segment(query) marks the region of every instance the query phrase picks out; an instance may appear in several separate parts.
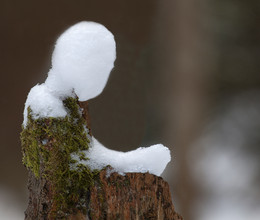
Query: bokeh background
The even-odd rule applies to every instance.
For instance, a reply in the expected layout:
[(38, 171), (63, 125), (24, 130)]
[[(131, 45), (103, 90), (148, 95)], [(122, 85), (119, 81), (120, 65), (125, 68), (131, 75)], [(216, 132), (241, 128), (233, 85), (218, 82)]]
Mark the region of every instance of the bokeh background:
[(182, 214), (186, 220), (258, 220), (260, 216), (260, 171), (260, 27), (260, 2), (256, 0), (245, 1), (241, 0), (109, 0), (46, 0), (38, 1), (0, 0), (0, 103), (1, 107), (0, 122), (0, 219), (23, 219), (23, 213), (27, 204), (27, 172), (21, 162), (22, 158), (19, 137), (23, 116), (24, 103), (29, 90), (37, 83), (43, 82), (50, 67), (51, 54), (56, 39), (65, 29), (79, 21), (86, 20), (102, 23), (114, 34), (117, 44), (117, 59), (104, 93), (89, 102), (93, 135), (111, 149), (125, 151), (157, 143), (163, 143), (171, 149), (172, 161), (162, 175), (170, 184), (174, 204), (178, 212)]

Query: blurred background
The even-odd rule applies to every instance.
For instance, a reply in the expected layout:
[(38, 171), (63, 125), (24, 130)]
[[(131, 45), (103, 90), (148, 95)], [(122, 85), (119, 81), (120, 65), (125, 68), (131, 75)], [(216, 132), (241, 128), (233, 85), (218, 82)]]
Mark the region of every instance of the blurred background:
[(23, 212), (27, 205), (27, 170), (23, 167), (19, 135), (23, 118), (24, 103), (31, 87), (44, 81), (50, 66), (51, 53), (56, 39), (65, 29), (79, 21), (86, 20), (102, 23), (114, 34), (117, 45), (117, 59), (104, 93), (89, 102), (91, 121), (94, 136), (107, 147), (117, 150), (126, 151), (156, 143), (162, 143), (171, 149), (172, 160), (162, 176), (170, 184), (173, 201), (177, 211), (187, 220), (260, 220), (260, 76), (259, 72), (260, 68), (260, 1), (227, 0), (223, 1), (211, 0), (109, 0), (74, 0), (38, 1), (0, 0), (0, 88), (1, 120), (0, 171), (0, 219), (16, 220), (25, 218)]

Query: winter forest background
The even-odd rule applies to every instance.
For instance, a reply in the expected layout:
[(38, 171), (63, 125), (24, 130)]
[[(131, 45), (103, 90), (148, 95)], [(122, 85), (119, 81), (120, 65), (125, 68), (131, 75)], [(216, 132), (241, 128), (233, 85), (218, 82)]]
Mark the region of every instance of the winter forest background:
[(0, 0), (0, 77), (1, 103), (0, 188), (0, 219), (22, 219), (27, 202), (27, 172), (21, 162), (21, 151), (19, 137), (23, 116), (24, 103), (28, 92), (37, 82), (43, 82), (49, 69), (52, 49), (57, 37), (69, 26), (83, 20), (95, 21), (103, 24), (114, 34), (117, 45), (117, 59), (106, 88), (102, 94), (89, 102), (93, 134), (103, 143), (112, 149), (125, 151), (155, 143), (163, 143), (171, 149), (173, 159), (162, 176), (169, 182), (176, 210), (183, 215), (186, 220), (226, 220), (259, 219), (260, 192), (259, 188), (260, 180), (260, 66), (259, 58), (260, 54), (260, 5), (259, 1), (225, 0), (227, 1), (207, 0), (132, 0), (126, 1), (118, 0), (102, 1), (80, 0), (36, 1)]

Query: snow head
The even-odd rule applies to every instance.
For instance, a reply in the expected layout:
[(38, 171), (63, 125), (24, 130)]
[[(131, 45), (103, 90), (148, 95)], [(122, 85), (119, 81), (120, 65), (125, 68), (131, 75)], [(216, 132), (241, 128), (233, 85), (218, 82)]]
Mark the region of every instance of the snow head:
[(56, 43), (52, 58), (52, 69), (49, 74), (52, 79), (55, 78), (56, 83), (52, 83), (48, 84), (48, 78), (46, 84), (54, 90), (60, 87), (53, 86), (56, 84), (59, 85), (62, 81), (64, 91), (70, 90), (74, 90), (80, 101), (86, 101), (99, 95), (103, 91), (111, 71), (114, 66), (114, 62), (116, 57), (116, 46), (113, 34), (106, 28), (102, 25), (94, 22), (88, 22), (84, 21), (72, 26), (63, 33), (58, 39)]

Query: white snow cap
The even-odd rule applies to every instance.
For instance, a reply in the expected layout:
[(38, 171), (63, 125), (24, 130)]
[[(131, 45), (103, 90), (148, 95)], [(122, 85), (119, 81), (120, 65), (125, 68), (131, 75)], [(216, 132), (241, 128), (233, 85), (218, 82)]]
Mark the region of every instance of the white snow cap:
[[(101, 169), (108, 165), (111, 165), (115, 172), (122, 174), (129, 172), (139, 172), (143, 173), (148, 172), (159, 176), (164, 170), (167, 165), (171, 160), (170, 150), (166, 147), (160, 144), (153, 145), (149, 147), (141, 147), (135, 150), (127, 152), (123, 152), (111, 150), (107, 148), (100, 143), (92, 136), (92, 141), (90, 150), (85, 153), (89, 159), (89, 160), (83, 162), (78, 160), (79, 162), (88, 165), (92, 169)], [(73, 157), (77, 160), (78, 158)]]
[(85, 101), (95, 97), (103, 91), (111, 71), (114, 66), (114, 62), (116, 57), (116, 46), (113, 34), (105, 27), (99, 23), (83, 21), (72, 26), (63, 33), (58, 39), (56, 43), (52, 58), (52, 70), (51, 74), (56, 76), (55, 77), (63, 82), (64, 87), (73, 88), (80, 101)]
[(27, 124), (27, 118), (28, 114), (27, 109), (30, 105), (32, 112), (31, 112), (33, 119), (52, 117), (64, 117), (68, 114), (67, 113), (63, 105), (62, 100), (53, 95), (46, 85), (45, 84), (41, 84), (41, 85), (38, 84), (32, 88), (29, 93), (25, 104), (24, 113), (24, 120), (23, 125), (26, 126)]

